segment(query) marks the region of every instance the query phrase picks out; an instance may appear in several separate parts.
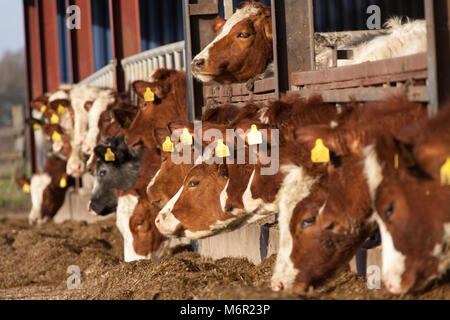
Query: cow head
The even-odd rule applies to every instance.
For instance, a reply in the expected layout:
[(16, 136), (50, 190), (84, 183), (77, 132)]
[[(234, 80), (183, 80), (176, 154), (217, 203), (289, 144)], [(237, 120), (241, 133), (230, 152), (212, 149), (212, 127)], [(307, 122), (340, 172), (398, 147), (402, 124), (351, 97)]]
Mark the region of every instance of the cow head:
[(381, 232), (383, 253), (383, 280), (387, 289), (395, 294), (422, 289), (432, 280), (443, 274), (448, 268), (450, 224), (450, 215), (448, 209), (450, 202), (450, 187), (441, 185), (440, 179), (435, 180), (416, 162), (411, 162), (411, 155), (405, 155), (402, 144), (390, 137), (385, 136), (379, 138), (373, 152), (373, 162), (379, 173), (378, 180), (372, 178), (373, 184), (377, 186), (374, 196), (375, 206), (377, 213), (376, 218)]
[(213, 28), (217, 35), (215, 39), (202, 50), (192, 61), (192, 68), (194, 76), (202, 82), (216, 81), (222, 83), (244, 82), (264, 72), (269, 63), (273, 61), (272, 25), (270, 8), (261, 3), (253, 2), (246, 2), (242, 8), (237, 10), (226, 22), (222, 19), (215, 20)]
[(140, 144), (147, 146), (154, 146), (154, 142), (151, 138), (153, 128), (158, 127), (162, 128), (166, 127), (169, 122), (178, 119), (187, 120), (186, 95), (186, 85), (185, 74), (175, 70), (163, 69), (159, 69), (152, 76), (153, 82), (148, 82), (139, 80), (132, 83), (134, 92), (139, 96), (140, 104), (139, 111), (128, 129), (125, 133), (127, 143), (131, 146), (136, 146)]
[(106, 215), (112, 213), (116, 210), (117, 202), (117, 198), (113, 189), (118, 189), (125, 190), (129, 189), (135, 185), (141, 167), (140, 160), (141, 162), (142, 151), (136, 150), (128, 146), (125, 142), (123, 137), (111, 137), (106, 140), (104, 144), (96, 146), (94, 150), (97, 159), (95, 171), (95, 178), (94, 187), (89, 207), (95, 213), (101, 215)]

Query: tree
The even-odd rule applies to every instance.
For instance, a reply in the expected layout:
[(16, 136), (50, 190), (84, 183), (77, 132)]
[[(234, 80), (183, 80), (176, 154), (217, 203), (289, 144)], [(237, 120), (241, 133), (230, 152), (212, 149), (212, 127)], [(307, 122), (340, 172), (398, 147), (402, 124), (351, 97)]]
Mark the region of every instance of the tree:
[(0, 127), (10, 125), (11, 119), (11, 107), (16, 104), (25, 105), (26, 93), (25, 66), (25, 60), (24, 49), (20, 49), (14, 52), (6, 51), (0, 61)]

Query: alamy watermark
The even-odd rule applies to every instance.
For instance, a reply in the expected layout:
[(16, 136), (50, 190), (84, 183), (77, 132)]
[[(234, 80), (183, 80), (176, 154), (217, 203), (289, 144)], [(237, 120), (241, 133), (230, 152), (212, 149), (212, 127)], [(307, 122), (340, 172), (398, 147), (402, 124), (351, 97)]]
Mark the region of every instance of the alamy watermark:
[(371, 290), (374, 289), (380, 289), (381, 287), (381, 270), (379, 266), (375, 265), (371, 265), (367, 267), (367, 270), (366, 274), (367, 280), (366, 285), (367, 283), (367, 288)]
[(79, 6), (75, 5), (71, 5), (66, 8), (66, 16), (67, 14), (66, 21), (66, 25), (69, 30), (78, 29), (82, 28), (81, 27), (81, 11)]
[(76, 289), (81, 289), (81, 272), (79, 266), (75, 265), (70, 265), (67, 269), (66, 273), (71, 274), (67, 279), (67, 289), (71, 290)]
[(366, 13), (370, 15), (366, 21), (366, 24), (367, 28), (371, 30), (376, 29), (381, 29), (381, 10), (379, 6), (377, 5), (369, 5), (371, 6), (367, 7)]

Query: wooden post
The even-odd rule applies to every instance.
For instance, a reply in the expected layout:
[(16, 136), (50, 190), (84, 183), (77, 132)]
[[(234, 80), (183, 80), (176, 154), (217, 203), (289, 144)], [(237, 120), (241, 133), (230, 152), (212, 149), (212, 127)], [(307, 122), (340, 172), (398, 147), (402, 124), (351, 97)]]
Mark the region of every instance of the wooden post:
[(130, 0), (126, 1), (120, 0), (110, 0), (110, 15), (113, 53), (113, 59), (115, 59), (114, 68), (114, 88), (119, 91), (125, 91), (125, 75), (120, 60), (127, 57), (141, 52), (141, 45), (139, 13), (139, 0)]
[(448, 60), (450, 56), (450, 0), (424, 0), (425, 11), (427, 30), (427, 45), (428, 75), (430, 96), (429, 107), (429, 115), (435, 115), (438, 111), (439, 105), (450, 99), (450, 68)]
[(90, 0), (67, 0), (68, 5), (75, 5), (79, 7), (81, 16), (80, 19), (80, 29), (76, 29), (70, 30), (69, 35), (71, 66), (72, 82), (76, 83), (79, 82), (94, 72), (94, 62), (93, 49), (91, 8), (91, 4)]
[(309, 71), (314, 70), (314, 33), (313, 4), (313, 0), (271, 0), (272, 19), (274, 60), (275, 93), (276, 99), (279, 99), (280, 93), (288, 91), (292, 83), (290, 75), (292, 71)]
[(57, 5), (56, 1), (50, 0), (41, 0), (40, 5), (41, 8), (40, 13), (40, 18), (42, 29), (42, 41), (43, 47), (42, 54), (43, 52), (44, 86), (44, 91), (49, 92), (58, 89), (60, 82), (60, 75), (59, 54), (58, 41), (57, 18)]
[(188, 115), (190, 122), (201, 116), (201, 108), (203, 104), (203, 85), (199, 82), (193, 80), (191, 65), (192, 58), (198, 53), (210, 42), (214, 39), (215, 35), (212, 29), (213, 19), (218, 15), (218, 5), (216, 0), (201, 0), (192, 5), (190, 0), (183, 1), (185, 46), (186, 60), (186, 70), (188, 109)]

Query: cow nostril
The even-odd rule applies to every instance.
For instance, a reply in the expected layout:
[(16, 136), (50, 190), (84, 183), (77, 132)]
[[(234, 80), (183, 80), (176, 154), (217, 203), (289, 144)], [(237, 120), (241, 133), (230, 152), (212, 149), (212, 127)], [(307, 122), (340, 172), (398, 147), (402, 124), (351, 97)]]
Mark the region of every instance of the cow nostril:
[(226, 212), (229, 212), (233, 210), (233, 208), (232, 204), (228, 204), (225, 208)]
[(277, 283), (272, 286), (272, 290), (275, 291), (283, 291), (284, 289), (284, 285), (282, 281), (278, 281)]

